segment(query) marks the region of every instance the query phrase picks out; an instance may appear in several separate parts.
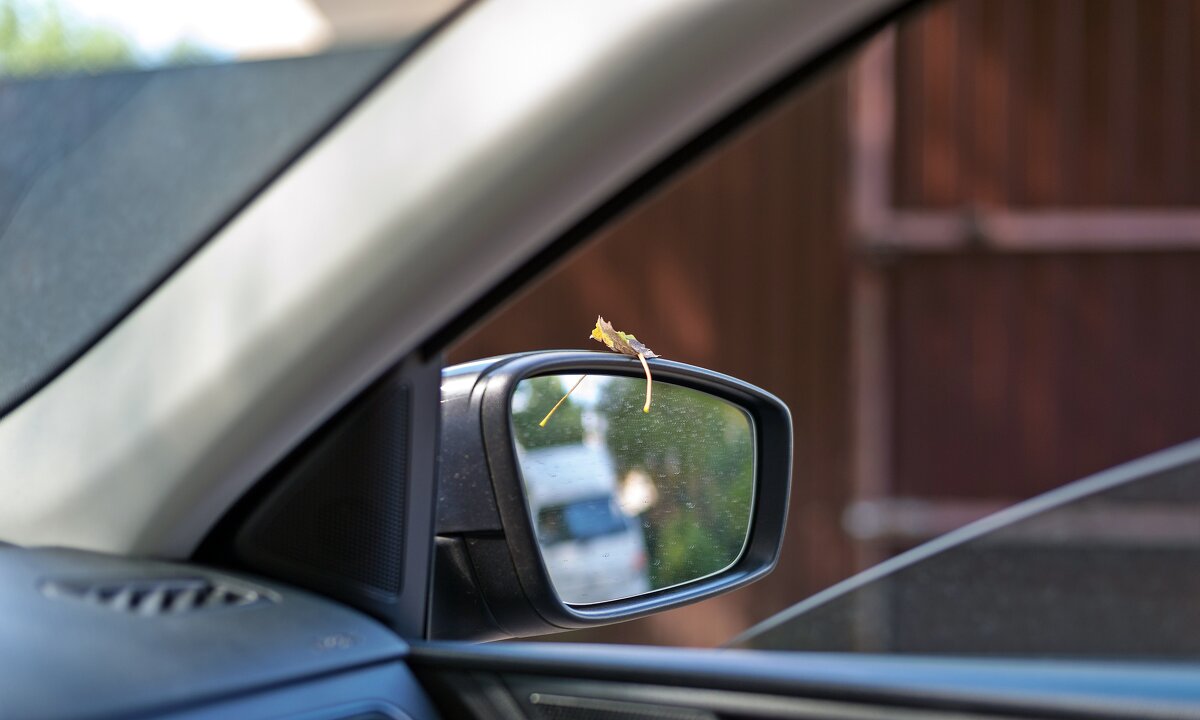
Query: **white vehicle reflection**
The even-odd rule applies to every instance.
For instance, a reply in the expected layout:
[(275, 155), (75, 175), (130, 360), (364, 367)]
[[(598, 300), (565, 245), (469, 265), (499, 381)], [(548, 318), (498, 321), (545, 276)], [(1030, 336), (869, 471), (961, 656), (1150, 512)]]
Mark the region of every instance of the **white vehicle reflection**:
[(555, 588), (562, 600), (572, 604), (589, 604), (634, 596), (650, 591), (645, 540), (638, 521), (623, 512), (617, 498), (617, 475), (613, 459), (602, 446), (586, 444), (564, 444), (519, 452), (531, 514), (535, 522), (543, 559)]

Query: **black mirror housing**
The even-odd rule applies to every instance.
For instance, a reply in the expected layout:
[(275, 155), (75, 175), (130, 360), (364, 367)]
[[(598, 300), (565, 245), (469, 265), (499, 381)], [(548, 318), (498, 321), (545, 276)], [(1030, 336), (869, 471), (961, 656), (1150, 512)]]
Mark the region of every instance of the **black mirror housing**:
[(785, 526), (791, 476), (792, 432), (790, 413), (782, 401), (757, 387), (723, 374), (660, 358), (649, 361), (655, 381), (701, 391), (739, 407), (750, 417), (754, 440), (754, 486), (748, 536), (740, 555), (724, 570), (696, 580), (612, 601), (575, 605), (560, 601), (542, 558), (519, 467), (511, 413), (514, 393), (522, 380), (552, 374), (589, 374), (643, 378), (643, 368), (637, 359), (610, 353), (571, 351), (549, 351), (491, 358), (448, 368), (443, 371), (441, 445), (439, 467), (434, 576), (428, 632), (430, 639), (485, 640), (531, 636), (623, 621), (706, 599), (742, 586), (768, 574), (776, 565)]

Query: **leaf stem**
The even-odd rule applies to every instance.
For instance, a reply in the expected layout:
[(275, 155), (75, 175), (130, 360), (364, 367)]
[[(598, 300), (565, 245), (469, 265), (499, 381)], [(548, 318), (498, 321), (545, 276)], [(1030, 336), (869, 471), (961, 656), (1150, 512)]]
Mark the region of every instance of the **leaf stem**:
[(650, 370), (645, 357), (643, 353), (638, 353), (637, 357), (640, 360), (645, 372), (647, 381), (646, 392), (646, 398), (643, 410), (644, 413), (648, 413), (651, 405), (652, 381)]
[(545, 427), (546, 423), (562, 404), (568, 398), (587, 376), (588, 375), (582, 375), (579, 379), (563, 397), (558, 401), (547, 415), (543, 419), (539, 424), (539, 427)]

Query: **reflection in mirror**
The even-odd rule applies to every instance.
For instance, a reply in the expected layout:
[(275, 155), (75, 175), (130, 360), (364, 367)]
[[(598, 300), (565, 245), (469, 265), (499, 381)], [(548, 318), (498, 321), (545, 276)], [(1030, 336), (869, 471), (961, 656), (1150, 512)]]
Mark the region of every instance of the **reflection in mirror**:
[(589, 374), (543, 427), (538, 424), (581, 376), (577, 374), (529, 378), (518, 383), (512, 402), (512, 423), (529, 509), (545, 564), (558, 596), (568, 604), (590, 604), (625, 598), (709, 576), (730, 567), (739, 557), (748, 537), (754, 488), (754, 442), (750, 418), (744, 410), (729, 402), (700, 391), (655, 381), (653, 407), (643, 414), (645, 379)]

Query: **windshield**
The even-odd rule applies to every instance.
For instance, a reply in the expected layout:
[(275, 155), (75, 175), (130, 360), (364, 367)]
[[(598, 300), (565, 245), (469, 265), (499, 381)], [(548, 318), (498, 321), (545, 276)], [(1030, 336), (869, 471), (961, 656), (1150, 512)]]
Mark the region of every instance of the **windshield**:
[[(288, 0), (252, 4), (223, 2), (113, 3), (105, 9), (84, 1), (0, 0), (0, 323), (0, 416), (18, 404), (86, 349), (207, 240), (408, 54), (425, 30), (454, 4), (426, 2), (423, 13), (388, 11), (388, 3), (356, 3), (356, 18), (335, 6)], [(361, 22), (383, 13), (369, 28)]]

